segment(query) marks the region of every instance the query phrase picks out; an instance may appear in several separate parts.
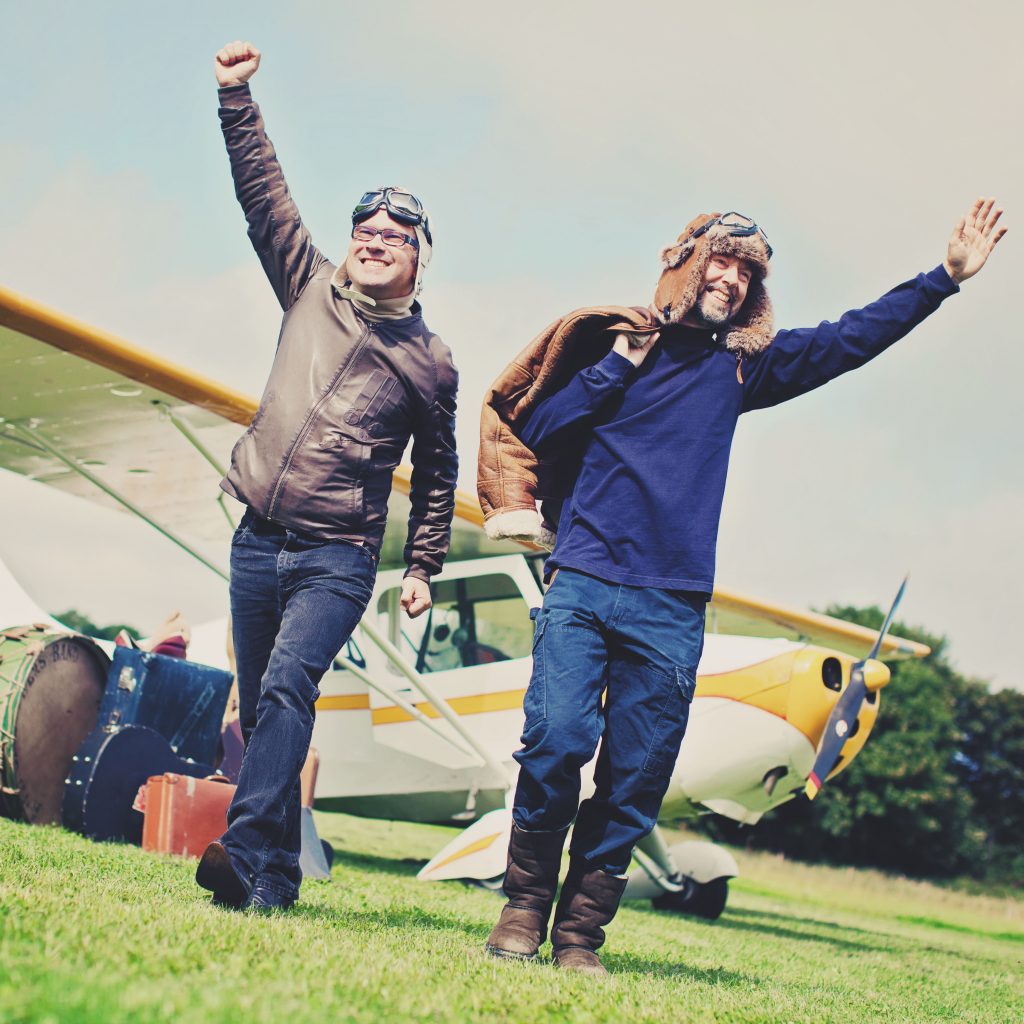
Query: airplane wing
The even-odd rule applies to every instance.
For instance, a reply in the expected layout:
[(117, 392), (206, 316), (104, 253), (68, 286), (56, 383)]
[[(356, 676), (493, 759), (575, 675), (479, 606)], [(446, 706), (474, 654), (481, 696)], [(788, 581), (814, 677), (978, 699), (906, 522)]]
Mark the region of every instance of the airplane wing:
[[(707, 612), (708, 632), (800, 640), (862, 658), (869, 654), (877, 637), (876, 631), (833, 617), (760, 600), (717, 586)], [(927, 645), (889, 634), (883, 641), (878, 657), (884, 660), (925, 657), (932, 651)]]
[[(257, 400), (191, 370), (159, 358), (116, 337), (0, 287), (0, 467), (73, 494), (138, 515), (221, 575), (226, 574), (227, 543), (240, 507), (220, 491), (219, 485), (241, 426), (248, 425), (257, 408)], [(718, 587), (708, 611), (709, 631), (801, 639), (858, 656), (868, 653), (875, 639), (875, 632), (831, 617), (758, 600)], [(524, 551), (519, 543), (489, 540), (481, 529), (483, 517), (475, 497), (460, 489), (457, 493), (450, 557), (454, 560)], [(382, 569), (401, 566), (409, 508), (410, 467), (402, 465), (395, 474), (381, 563)], [(881, 650), (881, 657), (924, 657), (930, 650), (924, 645), (889, 635)]]
[[(257, 409), (257, 400), (191, 370), (159, 358), (116, 337), (0, 287), (0, 467), (106, 506), (124, 509), (144, 519), (220, 575), (225, 574), (229, 539), (241, 507), (218, 489), (234, 443)], [(516, 543), (490, 541), (479, 527), (480, 517), (476, 499), (462, 491), (457, 493), (450, 558), (458, 559), (521, 551)], [(383, 569), (401, 566), (409, 510), (410, 466), (396, 470), (381, 563)]]

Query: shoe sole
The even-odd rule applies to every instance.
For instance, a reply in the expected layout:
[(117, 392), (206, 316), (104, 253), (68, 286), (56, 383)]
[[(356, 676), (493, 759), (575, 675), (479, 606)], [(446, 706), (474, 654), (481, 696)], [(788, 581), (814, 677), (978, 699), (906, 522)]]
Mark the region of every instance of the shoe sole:
[(229, 854), (223, 845), (215, 841), (208, 846), (197, 868), (196, 881), (199, 886), (213, 893), (215, 903), (239, 909), (248, 901), (250, 893), (232, 865)]
[(538, 959), (538, 953), (529, 954), (506, 950), (500, 947), (493, 946), (489, 944), (485, 944), (485, 952), (495, 958), (525, 961), (534, 961)]

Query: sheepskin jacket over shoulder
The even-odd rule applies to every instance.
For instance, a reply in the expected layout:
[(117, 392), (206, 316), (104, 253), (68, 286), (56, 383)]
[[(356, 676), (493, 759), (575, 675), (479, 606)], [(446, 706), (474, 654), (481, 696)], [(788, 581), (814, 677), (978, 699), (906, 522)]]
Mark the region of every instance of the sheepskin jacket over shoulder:
[[(582, 452), (570, 445), (553, 459), (541, 460), (518, 438), (516, 427), (540, 401), (564, 387), (578, 371), (601, 360), (610, 351), (616, 334), (627, 331), (640, 336), (658, 331), (660, 325), (649, 310), (636, 307), (602, 306), (577, 310), (549, 325), (505, 368), (486, 393), (482, 410), (478, 473), (478, 494), (483, 513), (485, 530), (491, 539), (508, 538), (527, 540), (550, 549), (562, 501), (571, 494)], [(539, 513), (536, 502), (543, 502)]]

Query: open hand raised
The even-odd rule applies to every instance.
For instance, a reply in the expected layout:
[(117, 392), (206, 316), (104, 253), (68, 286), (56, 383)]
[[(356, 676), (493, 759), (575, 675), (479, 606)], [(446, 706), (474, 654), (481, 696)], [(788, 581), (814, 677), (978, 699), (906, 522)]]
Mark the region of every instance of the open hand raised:
[(217, 82), (220, 87), (236, 86), (245, 83), (258, 69), (261, 57), (260, 51), (250, 42), (235, 41), (226, 45), (216, 53), (214, 63)]
[(984, 265), (995, 246), (1007, 231), (1006, 227), (995, 228), (1003, 212), (1001, 208), (995, 206), (995, 199), (978, 198), (968, 213), (959, 220), (951, 236), (944, 265), (952, 280), (958, 284), (976, 274)]

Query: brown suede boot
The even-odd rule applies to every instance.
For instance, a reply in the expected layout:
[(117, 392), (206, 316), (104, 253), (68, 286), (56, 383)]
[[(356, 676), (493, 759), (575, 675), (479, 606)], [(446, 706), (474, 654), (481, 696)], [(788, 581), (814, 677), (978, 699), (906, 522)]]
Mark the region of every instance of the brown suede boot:
[(613, 918), (618, 908), (627, 880), (594, 868), (588, 868), (584, 862), (572, 860), (559, 898), (552, 935), (553, 956), (554, 964), (561, 969), (596, 975), (608, 974), (596, 952), (605, 941), (604, 928)]
[(568, 829), (555, 832), (524, 832), (513, 824), (503, 889), (508, 901), (487, 941), (485, 948), (488, 953), (499, 958), (534, 959), (547, 934), (547, 927), (557, 888), (562, 852)]

